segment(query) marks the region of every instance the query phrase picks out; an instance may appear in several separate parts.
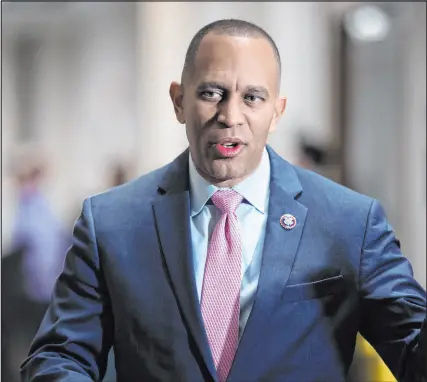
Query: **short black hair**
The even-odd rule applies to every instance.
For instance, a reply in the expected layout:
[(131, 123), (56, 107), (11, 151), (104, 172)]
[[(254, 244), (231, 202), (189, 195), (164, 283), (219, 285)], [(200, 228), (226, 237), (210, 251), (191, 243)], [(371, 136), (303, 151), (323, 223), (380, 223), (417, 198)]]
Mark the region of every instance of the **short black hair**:
[(260, 37), (265, 39), (272, 47), (276, 58), (278, 69), (278, 81), (280, 85), (281, 69), (281, 60), (279, 51), (272, 37), (262, 28), (250, 22), (237, 19), (223, 19), (212, 22), (200, 29), (192, 39), (186, 53), (181, 79), (182, 84), (183, 83), (189, 72), (194, 66), (195, 58), (199, 47), (204, 37), (211, 32), (222, 35), (245, 37)]

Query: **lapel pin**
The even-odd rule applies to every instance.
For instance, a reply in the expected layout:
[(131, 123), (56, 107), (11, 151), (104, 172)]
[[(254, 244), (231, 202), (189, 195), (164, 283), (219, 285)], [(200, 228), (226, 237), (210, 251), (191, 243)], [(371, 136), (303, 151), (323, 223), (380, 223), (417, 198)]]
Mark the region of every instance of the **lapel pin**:
[(280, 223), (282, 227), (288, 230), (289, 230), (293, 229), (296, 225), (296, 219), (293, 215), (289, 214), (284, 214), (280, 219)]

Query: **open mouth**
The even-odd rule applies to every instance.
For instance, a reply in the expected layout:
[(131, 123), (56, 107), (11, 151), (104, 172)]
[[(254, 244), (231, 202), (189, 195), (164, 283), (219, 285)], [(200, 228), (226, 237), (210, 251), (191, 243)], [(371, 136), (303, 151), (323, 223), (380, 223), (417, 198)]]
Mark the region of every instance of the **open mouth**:
[(231, 143), (219, 144), (222, 146), (226, 148), (231, 148), (236, 147), (240, 144), (236, 142), (235, 143)]
[(217, 153), (220, 157), (225, 158), (229, 158), (234, 157), (239, 154), (243, 147), (244, 147), (244, 143), (239, 139), (235, 138), (227, 138), (225, 139), (219, 140), (218, 142), (214, 144)]

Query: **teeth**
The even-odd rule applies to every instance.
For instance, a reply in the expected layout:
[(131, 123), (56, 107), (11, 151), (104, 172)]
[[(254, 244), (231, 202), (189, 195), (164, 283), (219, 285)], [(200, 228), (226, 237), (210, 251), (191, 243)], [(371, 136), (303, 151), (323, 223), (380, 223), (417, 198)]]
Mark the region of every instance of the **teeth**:
[(223, 144), (224, 147), (230, 148), (235, 146), (235, 144), (231, 143), (230, 144), (226, 143), (228, 144)]

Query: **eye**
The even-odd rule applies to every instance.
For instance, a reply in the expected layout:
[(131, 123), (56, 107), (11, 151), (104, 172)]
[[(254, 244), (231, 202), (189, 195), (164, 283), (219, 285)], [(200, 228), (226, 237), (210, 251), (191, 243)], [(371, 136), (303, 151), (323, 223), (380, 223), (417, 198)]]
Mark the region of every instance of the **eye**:
[(265, 100), (261, 97), (253, 94), (248, 94), (243, 98), (250, 103), (257, 103)]
[(206, 90), (200, 93), (200, 94), (202, 98), (208, 101), (216, 102), (220, 101), (223, 95), (221, 91), (217, 90)]

